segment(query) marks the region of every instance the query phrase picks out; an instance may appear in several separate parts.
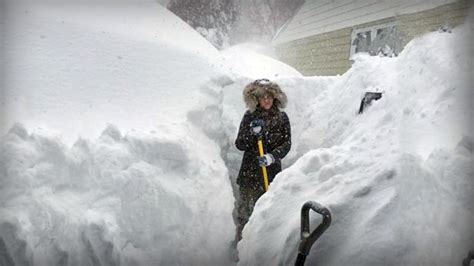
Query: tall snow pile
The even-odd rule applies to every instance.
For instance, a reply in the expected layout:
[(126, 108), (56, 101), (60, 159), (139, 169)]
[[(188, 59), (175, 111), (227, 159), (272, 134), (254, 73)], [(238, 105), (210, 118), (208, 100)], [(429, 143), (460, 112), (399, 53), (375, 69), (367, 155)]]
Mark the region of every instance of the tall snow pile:
[[(332, 224), (313, 247), (306, 261), (308, 265), (460, 265), (470, 250), (474, 249), (474, 213), (473, 209), (474, 181), (474, 131), (473, 120), (474, 92), (470, 78), (473, 67), (472, 38), (472, 23), (467, 23), (449, 33), (433, 32), (412, 41), (397, 58), (382, 58), (363, 55), (357, 57), (354, 65), (347, 73), (332, 80), (327, 87), (308, 103), (306, 93), (297, 93), (301, 85), (319, 78), (279, 81), (290, 93), (290, 102), (298, 103), (288, 109), (290, 121), (298, 121), (300, 130), (293, 138), (297, 161), (278, 175), (268, 191), (257, 203), (253, 214), (243, 232), (243, 239), (238, 246), (240, 260), (238, 265), (290, 265), (295, 262), (300, 235), (300, 209), (306, 201), (313, 200), (330, 207), (333, 217)], [(361, 115), (357, 115), (361, 97), (366, 90), (383, 92), (382, 99), (376, 101)], [(311, 214), (311, 223), (313, 230), (321, 220), (319, 215)]]
[(228, 265), (228, 247), (233, 238), (234, 226), (232, 218), (233, 198), (227, 170), (220, 156), (221, 149), (209, 136), (219, 137), (219, 101), (222, 86), (231, 82), (218, 51), (185, 23), (153, 1), (101, 1), (88, 4), (72, 1), (63, 3), (2, 1), (1, 36), (0, 40), (2, 71), (0, 168), (0, 265)]
[(223, 70), (223, 60), (217, 50), (190, 27), (169, 11), (151, 0), (132, 1), (128, 0), (113, 1), (103, 0), (92, 3), (71, 1), (60, 4), (47, 2), (22, 0), (18, 1), (2, 1), (2, 13), (6, 16), (1, 20), (2, 36), (0, 42), (2, 49), (1, 57), (4, 80), (0, 110), (3, 115), (1, 133), (5, 134), (15, 122), (21, 121), (28, 129), (39, 125), (46, 129), (59, 131), (70, 145), (80, 136), (90, 138), (97, 137), (110, 121), (120, 128), (148, 129), (156, 125), (183, 122), (191, 106), (206, 105), (202, 98), (203, 90), (189, 88), (202, 88), (212, 94), (215, 89), (203, 88), (214, 79), (219, 87), (228, 71)]
[(222, 53), (224, 60), (230, 63), (230, 71), (237, 76), (243, 77), (247, 77), (251, 79), (256, 79), (264, 77), (271, 79), (280, 78), (287, 76), (298, 77), (302, 76), (297, 70), (271, 57), (274, 55), (271, 51), (267, 51), (263, 46), (255, 43), (243, 43), (228, 48), (222, 51)]

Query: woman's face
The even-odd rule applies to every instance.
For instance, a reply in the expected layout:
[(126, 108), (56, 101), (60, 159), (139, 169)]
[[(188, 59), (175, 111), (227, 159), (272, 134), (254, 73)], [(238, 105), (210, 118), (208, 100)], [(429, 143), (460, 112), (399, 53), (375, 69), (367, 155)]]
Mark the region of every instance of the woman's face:
[(273, 104), (273, 100), (274, 100), (272, 96), (267, 94), (262, 97), (259, 98), (259, 105), (265, 110), (270, 110)]

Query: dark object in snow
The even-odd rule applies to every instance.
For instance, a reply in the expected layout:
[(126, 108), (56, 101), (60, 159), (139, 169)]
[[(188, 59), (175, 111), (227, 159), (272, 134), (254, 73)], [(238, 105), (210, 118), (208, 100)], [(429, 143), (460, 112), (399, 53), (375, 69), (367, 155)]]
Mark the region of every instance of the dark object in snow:
[[(324, 232), (329, 226), (331, 222), (331, 213), (329, 209), (316, 202), (312, 201), (307, 201), (303, 206), (301, 210), (301, 238), (299, 247), (298, 251), (298, 255), (295, 264), (297, 266), (305, 265), (304, 264), (307, 256), (311, 248), (314, 243)], [(311, 209), (323, 216), (322, 222), (319, 225), (314, 231), (310, 233), (309, 211)]]
[(469, 266), (473, 264), (474, 262), (474, 250), (470, 250), (472, 251), (469, 251), (468, 255), (463, 261), (463, 266)]
[(361, 101), (359, 110), (359, 114), (362, 114), (364, 109), (370, 105), (373, 100), (378, 100), (382, 98), (382, 93), (380, 92), (366, 92), (364, 96)]

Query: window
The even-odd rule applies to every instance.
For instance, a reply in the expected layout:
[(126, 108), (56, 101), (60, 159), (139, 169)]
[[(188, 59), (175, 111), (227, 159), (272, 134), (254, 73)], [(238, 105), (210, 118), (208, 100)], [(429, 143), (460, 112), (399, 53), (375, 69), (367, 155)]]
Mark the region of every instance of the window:
[(356, 37), (353, 41), (353, 45), (355, 45), (355, 53), (362, 52), (369, 52), (369, 47), (371, 43), (371, 31), (366, 31), (364, 32), (360, 32), (356, 34)]
[(391, 57), (393, 56), (397, 56), (400, 51), (400, 45), (401, 43), (396, 25), (392, 23), (387, 24), (379, 25), (368, 28), (358, 29), (354, 29), (352, 33), (351, 48), (350, 54), (351, 58), (354, 54), (361, 52), (365, 52), (371, 55), (387, 56)]

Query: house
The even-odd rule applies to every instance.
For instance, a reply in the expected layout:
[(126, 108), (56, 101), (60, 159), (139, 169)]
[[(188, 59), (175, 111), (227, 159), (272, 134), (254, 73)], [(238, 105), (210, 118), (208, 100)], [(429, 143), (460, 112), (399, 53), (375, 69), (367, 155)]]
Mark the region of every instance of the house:
[(396, 1), (380, 0), (306, 0), (294, 17), (285, 25), (275, 37), (272, 42), (279, 60), (295, 68), (304, 75), (333, 75), (342, 74), (350, 68), (352, 63), (351, 59), (354, 54), (361, 52), (367, 52), (373, 55), (396, 56), (410, 40), (421, 34), (432, 31), (447, 31), (463, 22), (474, 0), (402, 0)]

